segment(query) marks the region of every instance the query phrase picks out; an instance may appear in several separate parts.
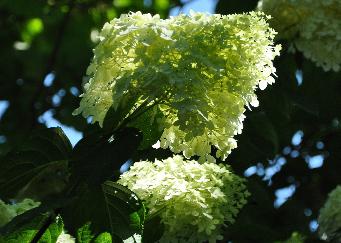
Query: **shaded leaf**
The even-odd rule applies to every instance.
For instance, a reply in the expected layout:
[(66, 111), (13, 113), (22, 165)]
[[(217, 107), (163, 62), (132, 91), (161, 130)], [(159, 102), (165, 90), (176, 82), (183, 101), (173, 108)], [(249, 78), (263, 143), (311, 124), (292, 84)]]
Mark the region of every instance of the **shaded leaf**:
[(64, 225), (61, 217), (59, 216), (57, 216), (55, 220), (56, 221), (52, 223), (44, 233), (40, 239), (39, 239), (38, 243), (55, 243), (57, 240), (59, 236), (63, 231), (63, 229)]
[(145, 242), (157, 242), (162, 236), (164, 232), (164, 225), (161, 221), (161, 219), (159, 216), (155, 216), (145, 221), (144, 229), (143, 234), (142, 241)]
[[(67, 229), (72, 235), (76, 235), (79, 228), (83, 227), (84, 225), (89, 224), (92, 234), (97, 234), (101, 232), (110, 230), (110, 226), (109, 219), (107, 214), (104, 196), (100, 186), (89, 186), (85, 183), (81, 183), (73, 194), (78, 196), (70, 205), (68, 205), (61, 210), (61, 214)], [(89, 223), (91, 222), (91, 226)]]
[(157, 142), (160, 138), (163, 132), (163, 130), (159, 128), (159, 124), (157, 123), (157, 119), (159, 119), (163, 117), (163, 115), (159, 110), (157, 106), (156, 106), (144, 113), (139, 117), (135, 120), (133, 122), (129, 123), (129, 126), (135, 127), (143, 131), (143, 139), (139, 147), (139, 150), (147, 149), (149, 148)]
[(128, 238), (134, 234), (142, 234), (145, 217), (145, 209), (143, 204), (141, 200), (131, 191), (127, 188), (119, 184), (110, 181), (106, 181), (102, 186), (106, 201), (108, 213), (110, 217), (110, 221), (112, 233), (118, 236), (122, 239)]
[(94, 235), (91, 230), (91, 223), (89, 222), (87, 223), (77, 230), (77, 239), (76, 239), (78, 243), (111, 243), (113, 242), (110, 233), (105, 232), (101, 233), (96, 237)]
[(72, 147), (68, 139), (63, 132), (61, 128), (49, 128), (35, 131), (22, 145), (15, 150), (10, 152), (0, 159), (0, 194), (3, 199), (7, 199), (17, 197), (21, 198), (28, 197), (40, 200), (49, 195), (61, 192), (66, 184), (68, 173), (68, 160), (71, 153)]
[(117, 132), (111, 136), (96, 133), (82, 139), (76, 146), (73, 153), (72, 172), (75, 180), (83, 181), (91, 185), (99, 185), (106, 180), (111, 178), (115, 171), (119, 169), (123, 163), (130, 159), (137, 149), (142, 139), (140, 132), (134, 128), (127, 128), (118, 132)]
[(217, 13), (224, 14), (230, 14), (241, 13), (251, 11), (255, 9), (257, 5), (258, 0), (247, 0), (241, 1), (225, 0), (221, 0), (217, 2), (216, 9), (215, 9)]
[(258, 147), (260, 151), (262, 151), (268, 154), (269, 155), (275, 155), (279, 148), (278, 140), (278, 136), (276, 131), (273, 125), (269, 119), (267, 117), (265, 113), (257, 112), (259, 113), (253, 113), (249, 115), (248, 120), (249, 123), (253, 130), (249, 130), (249, 134), (247, 135), (251, 138), (250, 139), (254, 144), (254, 145)]
[(29, 243), (33, 242), (44, 243), (55, 243), (58, 237), (61, 233), (63, 229), (63, 223), (61, 217), (56, 217), (55, 219), (51, 219), (51, 213), (44, 213), (34, 218), (29, 222), (16, 229), (12, 232), (6, 234), (0, 235), (0, 243)]
[(87, 223), (77, 230), (77, 242), (82, 243), (90, 243), (94, 236), (91, 231), (90, 227), (91, 223)]
[(47, 212), (55, 211), (69, 204), (74, 199), (72, 198), (62, 198), (54, 197), (49, 199), (44, 202), (44, 203), (37, 207), (29, 210), (15, 217), (8, 223), (0, 229), (0, 234), (7, 235), (28, 224), (34, 219), (41, 216), (42, 215), (47, 214)]

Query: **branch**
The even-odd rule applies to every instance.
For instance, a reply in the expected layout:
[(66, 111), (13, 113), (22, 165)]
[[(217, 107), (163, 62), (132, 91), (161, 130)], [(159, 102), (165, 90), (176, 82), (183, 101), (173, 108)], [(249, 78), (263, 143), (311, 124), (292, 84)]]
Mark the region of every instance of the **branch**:
[(49, 57), (46, 63), (46, 65), (45, 69), (43, 73), (44, 75), (42, 79), (42, 82), (39, 83), (39, 85), (33, 94), (31, 101), (29, 106), (30, 106), (32, 116), (31, 119), (31, 125), (32, 129), (36, 124), (36, 120), (38, 115), (37, 109), (35, 107), (35, 103), (38, 101), (42, 94), (44, 90), (44, 79), (46, 75), (52, 71), (54, 66), (56, 62), (58, 52), (60, 49), (62, 42), (62, 41), (66, 28), (71, 16), (71, 13), (75, 5), (75, 0), (70, 0), (69, 4), (68, 5), (69, 9), (68, 10), (65, 14), (57, 30), (55, 41), (53, 48)]

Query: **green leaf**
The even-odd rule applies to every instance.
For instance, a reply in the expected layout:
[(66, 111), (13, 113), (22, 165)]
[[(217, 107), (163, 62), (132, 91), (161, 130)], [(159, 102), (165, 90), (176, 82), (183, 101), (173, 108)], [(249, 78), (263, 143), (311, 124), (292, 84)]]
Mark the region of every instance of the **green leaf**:
[(52, 223), (44, 233), (40, 239), (39, 239), (38, 243), (55, 243), (57, 240), (59, 236), (63, 231), (63, 229), (64, 225), (61, 217), (59, 216), (57, 216), (55, 220), (56, 221)]
[(147, 111), (135, 120), (133, 122), (129, 123), (129, 126), (135, 127), (142, 131), (143, 133), (143, 139), (139, 147), (140, 150), (146, 149), (151, 147), (151, 146), (157, 142), (157, 140), (161, 137), (163, 130), (159, 128), (159, 124), (157, 123), (157, 119), (163, 117), (162, 113), (160, 111), (157, 106), (154, 106), (153, 108)]
[(119, 184), (110, 181), (106, 181), (102, 186), (106, 201), (107, 205), (107, 208), (110, 219), (112, 234), (118, 236), (122, 239), (126, 239), (136, 233), (138, 234), (142, 234), (145, 217), (145, 208), (141, 200), (131, 191), (127, 188)]
[(100, 233), (95, 239), (95, 237), (91, 230), (91, 223), (89, 222), (87, 223), (77, 230), (77, 242), (80, 243), (111, 243), (113, 242), (110, 233), (106, 232)]
[(132, 1), (130, 0), (114, 0), (114, 5), (119, 8), (124, 8), (129, 7), (132, 3)]
[(8, 223), (4, 226), (0, 228), (0, 234), (6, 235), (11, 233), (27, 224), (32, 221), (32, 219), (36, 218), (45, 213), (54, 211), (64, 207), (74, 201), (74, 198), (57, 197), (53, 197), (48, 199), (38, 207), (31, 209), (23, 213), (18, 215), (15, 217)]
[(68, 176), (68, 162), (72, 149), (70, 142), (63, 132), (61, 128), (50, 128), (35, 131), (23, 144), (0, 159), (0, 192), (2, 199), (6, 199), (15, 198), (19, 199), (28, 197), (41, 200), (52, 194), (60, 193), (65, 187)]
[(142, 242), (157, 242), (162, 236), (164, 232), (164, 225), (161, 221), (161, 218), (157, 215), (154, 216), (145, 222), (142, 240)]
[(306, 238), (305, 236), (298, 232), (293, 232), (291, 235), (291, 237), (285, 241), (277, 241), (273, 243), (304, 243)]
[(266, 154), (274, 156), (277, 152), (279, 148), (278, 136), (274, 126), (265, 113), (261, 112), (255, 112), (248, 115), (248, 121), (251, 126), (252, 130), (248, 130), (249, 134), (250, 140), (258, 149)]
[(241, 13), (251, 11), (255, 9), (257, 5), (258, 0), (251, 0), (237, 1), (225, 0), (221, 0), (217, 3), (216, 7), (215, 12), (221, 14), (230, 14)]
[(105, 233), (101, 233), (99, 236), (98, 235), (94, 241), (94, 243), (112, 243), (112, 238), (110, 234), (111, 233), (103, 232)]
[(30, 43), (34, 37), (43, 31), (44, 26), (42, 20), (39, 18), (32, 18), (27, 21), (25, 28), (22, 32), (21, 34), (24, 41)]
[(78, 186), (77, 190), (72, 193), (73, 195), (77, 195), (76, 199), (71, 204), (66, 207), (62, 208), (61, 214), (64, 220), (66, 227), (70, 233), (75, 235), (79, 228), (90, 222), (91, 222), (91, 232), (97, 234), (101, 232), (110, 230), (110, 225), (106, 209), (105, 201), (103, 193), (100, 186), (90, 186), (83, 182)]
[(33, 242), (34, 239), (37, 240), (36, 238), (43, 227), (46, 223), (48, 223), (49, 218), (49, 214), (45, 213), (35, 218), (28, 223), (18, 228), (14, 231), (8, 234), (3, 235), (2, 237), (3, 237), (0, 242), (3, 243), (19, 243), (17, 242), (24, 243), (29, 243)]
[(156, 0), (154, 4), (155, 4), (155, 8), (159, 11), (165, 10), (169, 8), (170, 2), (169, 0)]
[(74, 149), (72, 168), (72, 172), (75, 179), (85, 182), (90, 185), (99, 186), (106, 180), (110, 179), (113, 175), (121, 166), (125, 162), (133, 156), (142, 139), (139, 131), (134, 128), (127, 128), (115, 133), (111, 136), (99, 134), (95, 134), (85, 137), (78, 143)]
[(18, 242), (23, 243), (29, 243), (33, 242), (42, 243), (55, 243), (60, 235), (63, 231), (64, 225), (62, 219), (59, 215), (53, 219), (50, 213), (44, 213), (32, 219), (27, 223), (19, 227), (13, 231), (3, 235), (2, 238), (0, 237), (0, 242), (9, 243), (16, 243)]
[(134, 97), (134, 96), (127, 93), (122, 98), (122, 103), (115, 109), (112, 105), (109, 109), (105, 116), (103, 123), (103, 130), (104, 130), (110, 133), (114, 132), (117, 127), (122, 123), (131, 110), (136, 104), (136, 102), (138, 99), (138, 97)]
[(91, 223), (87, 222), (89, 223), (87, 223), (77, 230), (77, 242), (82, 243), (90, 243), (91, 241), (94, 237), (91, 231), (90, 227)]

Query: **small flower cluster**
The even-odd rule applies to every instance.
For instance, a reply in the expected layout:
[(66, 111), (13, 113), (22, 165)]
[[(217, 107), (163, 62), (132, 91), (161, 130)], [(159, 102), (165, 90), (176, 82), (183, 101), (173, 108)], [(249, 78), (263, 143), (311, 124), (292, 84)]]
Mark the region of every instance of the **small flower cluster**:
[(318, 219), (319, 225), (319, 233), (322, 239), (329, 241), (337, 242), (341, 242), (341, 186), (337, 186), (333, 191), (329, 193), (328, 198), (323, 207), (320, 211), (320, 214)]
[(31, 199), (25, 199), (21, 201), (21, 202), (13, 204), (7, 204), (0, 200), (0, 227), (6, 224), (12, 220), (15, 217), (31, 209), (39, 206), (41, 202), (36, 202)]
[(135, 233), (134, 235), (124, 240), (123, 239), (123, 243), (141, 243), (142, 241), (142, 236), (138, 234)]
[(332, 70), (336, 72), (340, 70), (341, 64), (341, 0), (259, 0), (258, 9), (268, 14), (274, 16), (271, 23), (273, 28), (279, 33), (277, 37), (293, 42), (295, 48), (303, 53), (305, 57), (315, 62), (317, 66), (322, 66), (325, 71)]
[(136, 193), (144, 201), (146, 206), (150, 209), (149, 214), (159, 213), (162, 220), (165, 226), (165, 232), (160, 242), (202, 242), (208, 240), (214, 242), (222, 238), (221, 234), (224, 223), (233, 223), (235, 217), (240, 209), (245, 205), (248, 194), (242, 179), (230, 172), (228, 166), (214, 163), (205, 163), (201, 164), (193, 160), (185, 160), (181, 155), (174, 155), (176, 156), (160, 161), (156, 159), (154, 163), (147, 161), (136, 162), (127, 173), (122, 174), (118, 182)]
[[(125, 110), (126, 118), (138, 113), (137, 119), (150, 120), (150, 124), (156, 123), (157, 129), (163, 132), (160, 141), (161, 147), (170, 149), (176, 153), (181, 153), (188, 158), (195, 155), (200, 156), (200, 161), (215, 160), (210, 154), (212, 145), (217, 148), (216, 156), (224, 160), (237, 144), (233, 137), (241, 132), (243, 125), (245, 106), (257, 106), (258, 102), (254, 90), (258, 87), (264, 90), (268, 84), (273, 84), (275, 70), (272, 61), (279, 54), (280, 46), (274, 46), (273, 41), (276, 32), (270, 28), (267, 22), (268, 17), (261, 13), (252, 12), (245, 14), (226, 15), (195, 13), (162, 19), (158, 15), (142, 14), (139, 12), (126, 14), (105, 24), (99, 36), (100, 42), (94, 50), (94, 57), (87, 71), (88, 78), (79, 108), (73, 114), (82, 114), (86, 117), (93, 116), (93, 122), (98, 121), (101, 126), (110, 107), (116, 109)], [(146, 134), (150, 133), (137, 121), (132, 124)], [(159, 114), (151, 116), (149, 111)], [(143, 113), (145, 107), (148, 112)]]
[(65, 233), (65, 231), (63, 231), (59, 236), (57, 239), (56, 243), (75, 243), (76, 241), (74, 237), (73, 237), (69, 234)]

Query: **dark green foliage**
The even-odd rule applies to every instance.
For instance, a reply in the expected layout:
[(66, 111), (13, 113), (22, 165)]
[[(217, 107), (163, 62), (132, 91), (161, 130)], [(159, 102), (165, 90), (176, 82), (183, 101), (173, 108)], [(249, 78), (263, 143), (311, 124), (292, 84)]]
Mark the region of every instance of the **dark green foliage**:
[(72, 158), (72, 174), (77, 181), (79, 176), (81, 180), (85, 179), (86, 183), (90, 185), (99, 185), (108, 179), (110, 179), (113, 171), (117, 171), (126, 160), (131, 159), (137, 149), (142, 139), (142, 136), (138, 130), (133, 128), (127, 128), (117, 132), (112, 135), (108, 135), (97, 133), (85, 137), (75, 146)]
[(94, 237), (91, 232), (90, 227), (90, 223), (88, 223), (86, 224), (77, 230), (77, 241), (81, 243), (90, 243), (91, 241)]
[(71, 194), (76, 195), (75, 199), (68, 205), (61, 209), (61, 214), (65, 222), (65, 226), (72, 235), (76, 233), (78, 228), (89, 222), (91, 223), (91, 231), (97, 234), (104, 231), (110, 231), (110, 225), (109, 218), (107, 214), (105, 200), (100, 185), (91, 187), (84, 183), (81, 183)]
[(75, 146), (72, 158), (70, 184), (68, 194), (70, 196), (78, 195), (72, 203), (67, 207), (63, 209), (62, 214), (69, 229), (73, 232), (87, 222), (91, 221), (94, 232), (109, 231), (110, 227), (110, 222), (107, 213), (105, 199), (101, 188), (101, 184), (110, 179), (118, 178), (119, 172), (119, 168), (129, 159), (133, 156), (142, 138), (137, 130), (132, 128), (129, 128), (122, 131), (119, 131), (110, 136), (98, 133), (93, 134), (85, 137)]
[[(155, 141), (159, 131), (153, 128), (150, 134), (143, 134), (149, 143), (141, 145), (141, 132), (129, 128), (115, 131), (125, 111), (109, 112), (102, 129), (95, 125), (89, 125), (83, 117), (70, 115), (79, 103), (78, 93), (82, 93), (82, 80), (92, 55), (91, 49), (97, 44), (89, 37), (107, 21), (123, 13), (140, 10), (144, 12), (159, 13), (166, 18), (170, 7), (183, 5), (180, 1), (150, 1), (151, 5), (144, 5), (144, 1), (72, 0), (68, 1), (16, 0), (2, 0), (0, 4), (1, 51), (0, 68), (0, 101), (9, 101), (9, 107), (0, 119), (0, 199), (5, 200), (29, 197), (44, 201), (41, 206), (17, 217), (0, 231), (0, 242), (29, 242), (33, 240), (46, 243), (55, 241), (63, 226), (81, 242), (119, 242), (133, 233), (143, 231), (144, 242), (154, 242), (162, 236), (163, 226), (158, 217), (147, 218), (143, 227), (145, 209), (140, 201), (139, 207), (126, 206), (123, 202), (129, 199), (131, 192), (110, 182), (102, 185), (105, 181), (118, 179), (120, 166), (128, 160), (164, 158), (170, 154), (168, 150), (156, 150), (146, 147)], [(238, 175), (243, 175), (248, 168), (256, 165), (258, 173), (248, 178), (249, 202), (237, 218), (236, 223), (227, 227), (224, 242), (231, 241), (239, 243), (286, 241), (294, 231), (306, 236), (306, 242), (319, 242), (317, 235), (309, 229), (309, 222), (315, 219), (329, 192), (341, 181), (340, 173), (341, 169), (341, 73), (325, 72), (302, 57), (301, 53), (291, 54), (287, 52), (289, 43), (283, 43), (282, 56), (276, 60), (277, 76), (276, 83), (259, 94), (260, 107), (246, 112), (243, 134), (238, 136), (238, 146), (228, 158), (229, 163)], [(48, 110), (59, 122), (85, 132), (85, 136), (73, 150), (68, 140), (60, 128), (48, 129), (37, 119)], [(216, 12), (225, 14), (253, 10), (258, 0), (218, 0)], [(279, 208), (273, 208), (276, 190), (293, 184), (297, 188), (293, 196)], [(306, 161), (307, 156), (324, 155), (324, 163), (322, 167), (310, 169)], [(263, 174), (280, 158), (285, 158), (286, 163), (269, 179)], [(293, 134), (299, 130), (304, 132), (303, 141), (297, 145), (290, 144)], [(51, 86), (45, 86), (43, 82), (48, 73), (56, 75)], [(303, 72), (303, 82), (299, 86), (295, 76), (297, 69)], [(29, 49), (23, 50), (13, 47), (22, 41), (29, 45)], [(298, 152), (297, 157), (283, 151), (286, 147)], [(53, 98), (60, 90), (66, 95), (60, 95), (60, 103)], [(324, 147), (320, 149), (315, 146), (319, 142), (323, 142)], [(64, 222), (55, 219), (60, 212)], [(119, 196), (115, 196), (114, 190), (120, 191)], [(146, 118), (145, 126), (151, 122)], [(137, 151), (139, 146), (145, 150)], [(124, 222), (126, 226), (117, 222)]]
[(142, 241), (145, 242), (157, 242), (162, 236), (164, 229), (164, 225), (161, 221), (161, 219), (160, 217), (156, 215), (156, 216), (149, 218), (147, 218), (145, 222)]
[(258, 1), (259, 0), (245, 0), (241, 1), (229, 0), (219, 0), (216, 6), (216, 12), (219, 13), (224, 14), (228, 14), (241, 13), (251, 11), (255, 9), (257, 5)]
[(102, 187), (106, 201), (106, 204), (110, 221), (111, 230), (112, 234), (124, 239), (128, 238), (132, 235), (136, 233), (142, 235), (143, 231), (143, 227), (145, 218), (145, 209), (143, 204), (134, 193), (125, 187), (119, 184), (110, 181), (106, 181), (102, 186)]
[(43, 234), (39, 240), (38, 243), (53, 243), (57, 241), (59, 235), (62, 233), (64, 225), (62, 220), (61, 217), (57, 217), (53, 223), (49, 225), (47, 229)]
[(138, 127), (142, 132), (143, 130), (143, 140), (139, 146), (139, 150), (147, 149), (149, 148), (156, 143), (161, 136), (162, 134), (162, 129), (160, 129), (158, 124), (157, 123), (157, 119), (161, 119), (163, 115), (162, 114), (156, 106), (151, 109), (150, 109), (131, 123), (129, 125), (136, 127)]
[(17, 228), (13, 231), (11, 233), (0, 235), (0, 243), (29, 243), (33, 242), (44, 243), (55, 243), (58, 237), (62, 233), (63, 227), (63, 223), (60, 217), (55, 217), (57, 218), (52, 219), (50, 214), (46, 213), (38, 216), (32, 219), (27, 223)]
[[(251, 176), (248, 188), (252, 195), (250, 205), (243, 210), (236, 223), (227, 230), (227, 238), (236, 240), (238, 242), (273, 242), (277, 239), (286, 240), (293, 231), (298, 231), (307, 236), (306, 242), (318, 242), (316, 234), (309, 229), (310, 221), (315, 220), (328, 192), (341, 182), (340, 178), (335, 171), (340, 171), (340, 127), (338, 123), (341, 116), (341, 104), (339, 94), (341, 90), (341, 79), (339, 73), (325, 72), (306, 60), (301, 63), (295, 61), (295, 56), (284, 52), (276, 64), (278, 77), (276, 83), (265, 92), (259, 94), (260, 107), (247, 113), (243, 134), (238, 137), (238, 148), (234, 150), (228, 159), (235, 170), (241, 174), (251, 166), (255, 166), (261, 164), (264, 168), (258, 166), (258, 174)], [(278, 209), (273, 208), (276, 190), (294, 184), (296, 188), (295, 195)], [(278, 158), (285, 158), (286, 164), (269, 180), (265, 179), (266, 168), (272, 167)], [(307, 157), (317, 155), (324, 155), (324, 163), (322, 167), (314, 169), (308, 168)], [(291, 144), (292, 137), (297, 130), (302, 130), (304, 134), (302, 142), (298, 145)], [(299, 87), (294, 74), (300, 65), (303, 73), (303, 83)], [(285, 154), (283, 150), (286, 147), (298, 152), (297, 157), (290, 154)], [(242, 236), (246, 229), (256, 229), (248, 234), (247, 240)], [(319, 142), (323, 142), (324, 146), (321, 150), (315, 146)], [(258, 177), (266, 180), (253, 182)], [(264, 198), (269, 198), (267, 203), (263, 202)], [(312, 210), (306, 217), (305, 212)], [(261, 187), (264, 193), (259, 194)]]
[(91, 231), (90, 226), (92, 225), (89, 223), (87, 223), (77, 230), (77, 237), (76, 239), (78, 243), (110, 243), (112, 242), (112, 238), (110, 234), (107, 232), (100, 233), (96, 238)]
[(22, 144), (16, 149), (0, 159), (0, 194), (2, 199), (6, 199), (15, 198), (20, 199), (29, 197), (38, 200), (42, 200), (50, 195), (60, 193), (66, 185), (68, 178), (68, 161), (70, 157), (72, 148), (68, 139), (60, 128), (52, 128), (50, 129), (40, 129), (35, 132)]
[(63, 209), (62, 214), (69, 229), (73, 232), (87, 222), (91, 222), (93, 230), (96, 234), (102, 231), (109, 231), (110, 225), (105, 199), (101, 188), (101, 184), (110, 179), (118, 178), (119, 170), (123, 163), (132, 157), (136, 150), (142, 138), (138, 131), (132, 128), (128, 128), (117, 132), (110, 136), (98, 133), (90, 135), (84, 138), (75, 146), (72, 158), (71, 172), (72, 174), (68, 195), (78, 195), (74, 201), (67, 207)]

